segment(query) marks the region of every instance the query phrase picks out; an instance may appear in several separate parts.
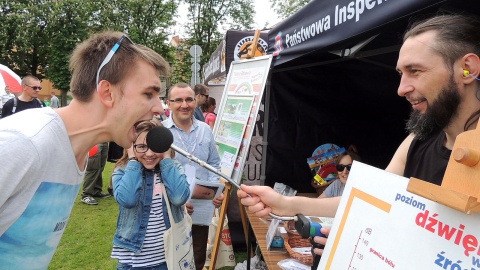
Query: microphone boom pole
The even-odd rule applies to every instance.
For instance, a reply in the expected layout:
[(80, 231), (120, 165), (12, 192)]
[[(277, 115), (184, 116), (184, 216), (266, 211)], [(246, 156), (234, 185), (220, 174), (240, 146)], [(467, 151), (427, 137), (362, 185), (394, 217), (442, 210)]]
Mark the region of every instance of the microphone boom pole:
[[(194, 162), (214, 173), (220, 176), (237, 188), (241, 190), (240, 184), (238, 184), (229, 177), (217, 169), (207, 163), (192, 155), (184, 150), (173, 144), (173, 135), (170, 130), (162, 126), (157, 126), (149, 131), (146, 137), (146, 142), (148, 147), (154, 152), (158, 153), (162, 153), (166, 151), (171, 148), (185, 157)], [(292, 220), (298, 221), (298, 216), (279, 216), (271, 212), (268, 214), (273, 218), (285, 221)], [(246, 194), (250, 197), (252, 195)], [(159, 138), (163, 138), (160, 141)]]
[(214, 173), (225, 179), (225, 180), (229, 182), (237, 188), (241, 190), (240, 185), (238, 184), (232, 179), (223, 173), (219, 170), (210, 165), (204, 161), (196, 157), (182, 149), (177, 146), (173, 144), (170, 147), (174, 150), (187, 158), (192, 161), (196, 163)]

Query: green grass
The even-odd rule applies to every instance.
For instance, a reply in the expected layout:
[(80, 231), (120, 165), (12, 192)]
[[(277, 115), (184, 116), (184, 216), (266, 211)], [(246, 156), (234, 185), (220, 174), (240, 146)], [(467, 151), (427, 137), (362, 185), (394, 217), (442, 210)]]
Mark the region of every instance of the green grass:
[[(75, 202), (68, 224), (56, 252), (48, 269), (63, 269), (67, 270), (76, 269), (95, 270), (112, 269), (116, 269), (117, 260), (110, 258), (113, 236), (115, 231), (118, 212), (118, 206), (113, 197), (102, 199), (98, 199), (99, 205), (86, 205), (80, 201), (81, 190)], [(104, 191), (106, 193), (114, 163), (107, 162), (103, 175), (104, 183)], [(238, 252), (234, 254), (237, 262), (242, 262), (247, 259), (246, 252)], [(230, 270), (235, 267), (225, 267), (221, 270)]]

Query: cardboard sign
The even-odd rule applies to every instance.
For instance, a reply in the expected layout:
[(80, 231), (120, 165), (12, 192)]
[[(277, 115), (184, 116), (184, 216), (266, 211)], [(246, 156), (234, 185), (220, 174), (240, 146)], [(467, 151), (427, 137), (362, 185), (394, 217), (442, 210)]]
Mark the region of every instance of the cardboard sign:
[(480, 269), (480, 214), (469, 215), (411, 193), (406, 190), (409, 179), (354, 161), (333, 225), (331, 233), (319, 265), (318, 269), (380, 270), (403, 269), (456, 269), (461, 270)]
[(225, 90), (223, 94), (221, 104), (217, 107), (218, 113), (213, 132), (218, 151), (221, 159), (221, 171), (237, 183), (240, 183), (243, 169), (248, 152), (260, 105), (262, 99), (267, 78), (272, 59), (272, 55), (267, 55), (252, 59), (232, 62), (225, 86)]

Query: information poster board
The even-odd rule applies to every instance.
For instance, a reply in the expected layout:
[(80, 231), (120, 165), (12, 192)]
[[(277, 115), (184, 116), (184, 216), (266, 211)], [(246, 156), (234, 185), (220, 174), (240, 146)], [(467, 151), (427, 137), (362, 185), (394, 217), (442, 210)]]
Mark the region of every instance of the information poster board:
[(242, 171), (248, 151), (261, 100), (263, 96), (265, 85), (272, 59), (272, 55), (267, 55), (248, 60), (233, 61), (229, 70), (221, 103), (218, 109), (218, 114), (213, 132), (221, 161), (221, 171), (237, 183), (240, 183)]
[(404, 269), (426, 269), (433, 270), (438, 269), (463, 270), (480, 269), (480, 214), (469, 215), (429, 200), (407, 191), (408, 179), (358, 162), (354, 162), (351, 172), (340, 203), (324, 253), (317, 269), (379, 270)]

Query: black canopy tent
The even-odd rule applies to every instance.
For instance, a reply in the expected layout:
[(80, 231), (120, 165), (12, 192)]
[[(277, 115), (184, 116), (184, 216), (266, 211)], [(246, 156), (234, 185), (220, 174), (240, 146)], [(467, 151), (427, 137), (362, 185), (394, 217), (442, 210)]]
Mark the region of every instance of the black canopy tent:
[(275, 55), (266, 94), (265, 131), (267, 149), (264, 153), (265, 184), (272, 186), (276, 182), (282, 182), (302, 192), (313, 192), (310, 182), (312, 174), (306, 160), (318, 145), (333, 143), (345, 148), (352, 144), (357, 146), (363, 162), (379, 168), (385, 168), (399, 145), (406, 136), (405, 125), (410, 109), (409, 103), (397, 95), (399, 77), (395, 68), (403, 33), (413, 17), (418, 18), (431, 16), (439, 11), (443, 13), (480, 12), (480, 1), (473, 0), (457, 1), (420, 0), (314, 0), (269, 32), (269, 54)]

